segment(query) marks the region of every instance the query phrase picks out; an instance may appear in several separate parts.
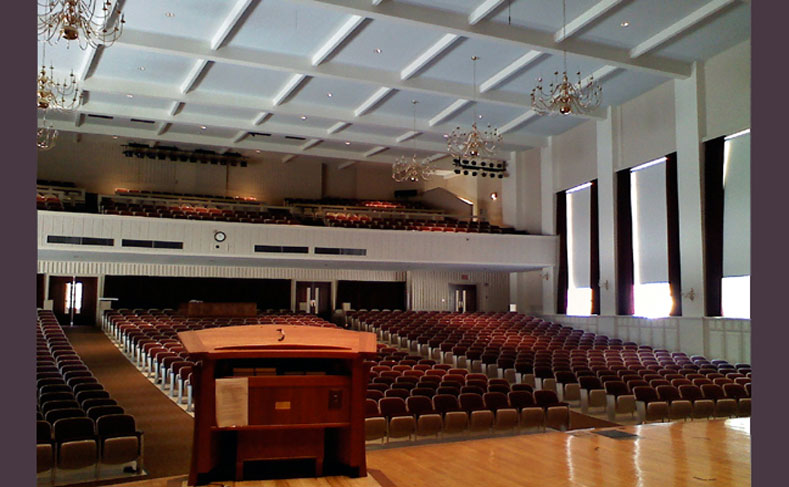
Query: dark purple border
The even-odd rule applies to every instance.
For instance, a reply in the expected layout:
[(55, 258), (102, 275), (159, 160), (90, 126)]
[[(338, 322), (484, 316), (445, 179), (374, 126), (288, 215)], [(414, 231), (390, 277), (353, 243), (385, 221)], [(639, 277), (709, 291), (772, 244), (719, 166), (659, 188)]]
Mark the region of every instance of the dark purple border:
[(7, 94), (7, 107), (11, 113), (6, 113), (3, 125), (3, 136), (6, 143), (2, 160), (4, 178), (2, 192), (6, 231), (3, 240), (4, 270), (3, 328), (4, 338), (2, 358), (5, 399), (3, 403), (4, 426), (3, 441), (11, 451), (13, 460), (4, 463), (14, 468), (3, 469), (2, 483), (6, 485), (35, 485), (35, 412), (34, 339), (36, 264), (36, 211), (34, 199), (36, 172), (35, 128), (36, 124), (35, 98), (36, 70), (36, 2), (9, 2), (3, 6), (13, 14), (5, 22), (7, 32), (4, 59), (3, 91)]
[(758, 2), (750, 2), (752, 13), (752, 155), (751, 159), (752, 175), (752, 295), (751, 299), (752, 335), (752, 362), (756, 370), (755, 384), (756, 398), (753, 404), (752, 435), (752, 477), (754, 487), (776, 486), (776, 480), (785, 477), (786, 445), (785, 393), (781, 392), (787, 381), (782, 365), (789, 339), (789, 330), (784, 305), (787, 301), (786, 277), (789, 273), (789, 260), (786, 255), (789, 244), (786, 216), (786, 185), (789, 180), (786, 151), (786, 121), (784, 116), (789, 108), (786, 98), (770, 94), (775, 79), (787, 79), (789, 72), (785, 63), (777, 62), (782, 48), (785, 44), (786, 20), (789, 16), (789, 5), (785, 2)]

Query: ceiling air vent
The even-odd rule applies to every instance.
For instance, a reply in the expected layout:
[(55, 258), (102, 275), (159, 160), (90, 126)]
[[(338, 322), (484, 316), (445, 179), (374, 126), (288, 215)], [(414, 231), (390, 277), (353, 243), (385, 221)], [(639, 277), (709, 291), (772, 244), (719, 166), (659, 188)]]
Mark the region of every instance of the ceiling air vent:
[(91, 118), (96, 118), (109, 120), (113, 120), (115, 118), (111, 116), (92, 114), (88, 114), (87, 116)]
[(314, 252), (315, 254), (332, 255), (345, 255), (366, 256), (367, 251), (366, 249), (344, 248), (337, 248), (315, 247)]
[(132, 122), (136, 122), (148, 124), (154, 124), (157, 122), (149, 120), (137, 119), (132, 118), (132, 119), (129, 120)]
[(47, 235), (47, 243), (59, 244), (82, 245), (110, 246), (114, 246), (114, 239), (110, 238), (81, 237), (75, 236), (65, 236)]

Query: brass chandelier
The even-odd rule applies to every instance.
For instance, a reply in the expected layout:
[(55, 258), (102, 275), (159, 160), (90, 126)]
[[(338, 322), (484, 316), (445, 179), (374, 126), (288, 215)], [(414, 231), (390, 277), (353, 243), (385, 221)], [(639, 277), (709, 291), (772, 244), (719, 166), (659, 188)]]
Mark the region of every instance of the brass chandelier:
[(49, 109), (64, 110), (72, 110), (78, 106), (80, 95), (80, 91), (72, 71), (67, 80), (60, 81), (56, 81), (54, 77), (54, 67), (50, 65), (48, 74), (46, 66), (43, 63), (37, 77), (37, 108), (45, 110)]
[[(392, 166), (392, 178), (397, 182), (403, 182), (408, 181), (413, 182), (429, 180), (435, 174), (435, 169), (430, 159), (426, 158), (419, 160), (415, 152), (411, 157), (401, 155)], [(413, 132), (416, 133), (416, 108), (417, 100), (412, 100), (413, 110)]]
[[(589, 76), (586, 83), (582, 80), (580, 71), (577, 72), (578, 83), (570, 83), (567, 70), (566, 50), (563, 50), (563, 64), (564, 68), (560, 80), (558, 70), (554, 74), (554, 82), (548, 85), (547, 92), (543, 88), (543, 77), (539, 78), (536, 86), (531, 93), (531, 105), (533, 110), (541, 115), (554, 115), (559, 114), (566, 115), (577, 114), (575, 115), (587, 114), (599, 107), (601, 101), (602, 87), (594, 81), (593, 75)], [(566, 33), (566, 10), (565, 1), (563, 0), (563, 23), (562, 32)]]
[(461, 130), (461, 126), (457, 126), (451, 133), (447, 135), (447, 142), (448, 152), (456, 159), (492, 158), (496, 156), (496, 144), (501, 143), (502, 137), (497, 128), (492, 128), (489, 123), (485, 131), (480, 131), (477, 126), (476, 99), (477, 94), (476, 79), (476, 66), (477, 56), (472, 56), (473, 65), (474, 105), (474, 120), (469, 131)]
[(109, 47), (121, 36), (125, 19), (118, 6), (113, 7), (111, 0), (55, 0), (38, 0), (39, 11), (38, 16), (38, 33), (39, 39), (54, 44), (62, 38), (68, 42), (77, 41), (80, 49), (95, 48), (101, 45)]

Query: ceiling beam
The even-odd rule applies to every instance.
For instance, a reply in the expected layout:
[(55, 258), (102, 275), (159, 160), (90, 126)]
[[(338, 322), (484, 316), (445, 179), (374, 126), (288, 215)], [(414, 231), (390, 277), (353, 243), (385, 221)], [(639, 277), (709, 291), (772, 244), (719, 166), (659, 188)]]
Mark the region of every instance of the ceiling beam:
[(489, 15), (495, 11), (506, 0), (485, 0), (484, 2), (474, 9), (468, 18), (468, 24), (473, 25), (485, 19)]
[(385, 0), (372, 0), (372, 5), (375, 6), (379, 5)]
[(543, 52), (532, 50), (520, 57), (480, 84), (479, 89), (479, 93), (484, 93), (499, 86), (524, 69), (535, 62), (543, 56)]
[(415, 75), (427, 65), (446, 52), (460, 37), (454, 34), (445, 34), (434, 44), (421, 54), (401, 71), (400, 76), (401, 80), (407, 80)]
[(78, 113), (75, 117), (74, 121), (74, 125), (75, 127), (79, 127), (83, 126), (86, 120), (86, 114), (82, 113)]
[(300, 146), (299, 147), (300, 151), (305, 151), (317, 145), (322, 142), (322, 139), (316, 138), (314, 138), (309, 140)]
[(272, 102), (274, 106), (280, 105), (295, 93), (301, 87), (307, 76), (303, 74), (293, 74), (291, 77), (274, 97)]
[(287, 155), (282, 158), (281, 160), (282, 164), (287, 163), (295, 158), (297, 156), (290, 154), (292, 155)]
[[(351, 166), (355, 164), (356, 161), (347, 161), (343, 163), (339, 165), (338, 164), (337, 170), (342, 170)], [(367, 156), (365, 155), (365, 157), (369, 157)]]
[(532, 110), (530, 110), (508, 122), (498, 128), (498, 133), (503, 134), (509, 132), (515, 129), (521, 125), (539, 116), (539, 114)]
[(421, 134), (423, 132), (411, 130), (399, 136), (395, 139), (397, 143), (401, 143), (409, 140)]
[(738, 0), (712, 0), (697, 10), (636, 46), (630, 50), (630, 58), (637, 58), (657, 48), (672, 39), (680, 35), (691, 27), (724, 8), (736, 2)]
[(552, 33), (509, 25), (505, 28), (495, 22), (481, 22), (470, 26), (466, 15), (433, 8), (398, 2), (386, 2), (377, 6), (371, 6), (367, 0), (289, 0), (294, 3), (324, 7), (371, 18), (422, 26), (474, 39), (504, 42), (524, 49), (537, 50), (551, 54), (561, 54), (564, 49), (570, 54), (623, 68), (679, 79), (686, 79), (691, 73), (691, 63), (656, 57), (631, 58), (627, 49), (574, 39), (568, 39), (560, 44), (555, 41)]
[(378, 146), (371, 149), (363, 154), (363, 157), (368, 158), (374, 155), (384, 151), (388, 150), (389, 148), (385, 146)]
[[(146, 51), (197, 59), (207, 59), (216, 63), (227, 64), (292, 73), (304, 76), (334, 79), (399, 90), (405, 90), (432, 95), (459, 98), (467, 97), (471, 91), (471, 84), (467, 82), (456, 82), (415, 76), (407, 80), (400, 79), (400, 73), (361, 66), (339, 65), (335, 63), (323, 63), (318, 66), (313, 66), (307, 57), (271, 52), (262, 53), (248, 49), (227, 46), (219, 51), (212, 51), (199, 41), (160, 34), (128, 30), (115, 44)], [(516, 93), (490, 91), (476, 97), (475, 101), (526, 109), (529, 104), (526, 98)]]
[[(298, 151), (298, 148), (288, 144), (265, 142), (249, 137), (238, 143), (234, 143), (225, 137), (167, 132), (159, 136), (152, 130), (148, 129), (120, 127), (87, 123), (78, 129), (80, 133), (110, 136), (118, 136), (127, 139), (156, 142), (156, 141), (222, 148), (229, 147), (238, 151), (249, 150), (257, 150), (285, 154), (292, 154)], [(350, 152), (346, 150), (316, 148), (311, 149), (309, 155), (322, 158), (337, 159), (346, 161), (350, 158), (361, 158), (361, 154)], [(74, 122), (61, 120), (59, 121), (51, 121), (53, 128), (63, 132), (75, 132)], [(365, 160), (369, 162), (376, 162), (390, 164), (394, 161), (394, 157), (385, 155), (375, 155)]]
[(157, 135), (161, 135), (165, 133), (171, 126), (171, 124), (167, 122), (161, 122), (158, 127), (156, 131)]
[(350, 123), (346, 122), (337, 122), (337, 123), (333, 125), (329, 128), (327, 130), (327, 134), (334, 134), (339, 132), (351, 125)]
[[(241, 110), (257, 109), (275, 116), (280, 115), (306, 116), (338, 120), (337, 131), (342, 130), (341, 124), (361, 123), (366, 127), (374, 128), (378, 127), (385, 130), (398, 129), (405, 131), (413, 130), (413, 117), (407, 117), (369, 113), (362, 119), (355, 116), (352, 110), (341, 110), (334, 107), (311, 104), (299, 104), (294, 101), (275, 107), (269, 99), (245, 95), (235, 95), (231, 97), (221, 93), (214, 93), (197, 90), (184, 95), (178, 88), (151, 83), (128, 80), (117, 80), (91, 77), (82, 84), (82, 90), (99, 93), (143, 95), (147, 97), (175, 103), (188, 103), (219, 108), (231, 108)], [(517, 141), (504, 141), (514, 146), (512, 150), (517, 150), (527, 147), (546, 146), (548, 137), (527, 133), (518, 133)], [(426, 120), (417, 119), (417, 130), (427, 133), (442, 135), (451, 131), (454, 127), (449, 124), (437, 124), (431, 127)]]
[(358, 107), (354, 111), (354, 116), (359, 117), (371, 112), (385, 97), (392, 93), (393, 89), (386, 87), (381, 87)]
[(179, 101), (174, 101), (176, 102), (173, 102), (168, 112), (168, 113), (171, 117), (177, 115), (183, 109), (184, 105), (185, 104)]
[(241, 27), (252, 11), (260, 2), (260, 0), (238, 0), (218, 30), (211, 39), (210, 46), (212, 50), (220, 49), (234, 29)]
[(244, 130), (239, 130), (232, 139), (233, 143), (237, 143), (241, 141), (247, 137), (249, 133), (248, 131)]
[(100, 45), (95, 48), (89, 47), (86, 51), (81, 65), (78, 72), (75, 76), (78, 82), (81, 82), (87, 79), (95, 69), (95, 67), (102, 54), (104, 49), (104, 45)]
[(451, 104), (443, 110), (437, 114), (429, 120), (429, 125), (434, 126), (444, 121), (449, 119), (457, 112), (463, 108), (472, 101), (465, 99), (458, 99)]
[(574, 19), (570, 21), (554, 33), (554, 40), (559, 43), (572, 36), (592, 23), (597, 21), (613, 8), (623, 2), (623, 0), (601, 0)]
[(258, 126), (265, 122), (270, 118), (271, 118), (272, 114), (268, 112), (262, 111), (256, 117), (252, 122), (253, 126)]
[(365, 19), (363, 16), (351, 15), (341, 27), (312, 55), (311, 65), (316, 66), (322, 63), (330, 56), (336, 52), (340, 45), (344, 42), (355, 32)]
[(198, 59), (184, 81), (181, 85), (181, 92), (185, 94), (190, 92), (196, 87), (197, 83), (207, 71), (211, 63), (205, 59)]
[[(177, 116), (163, 116), (161, 110), (104, 103), (92, 103), (77, 109), (79, 113), (109, 116), (120, 119), (137, 118), (154, 121), (160, 123), (173, 123), (197, 126), (203, 125), (216, 129), (237, 131), (238, 134), (256, 131), (254, 124), (236, 119), (204, 114), (181, 114)], [(353, 144), (392, 146), (393, 142), (392, 138), (384, 135), (364, 134), (351, 134), (341, 135), (334, 133), (329, 134), (322, 128), (278, 123), (275, 116), (272, 121), (267, 122), (265, 126), (265, 132), (282, 136), (297, 136), (320, 140), (329, 140), (339, 142), (345, 142), (349, 141)], [(427, 151), (437, 151), (444, 150), (445, 146), (442, 142), (418, 141), (408, 145), (410, 149), (414, 148)]]

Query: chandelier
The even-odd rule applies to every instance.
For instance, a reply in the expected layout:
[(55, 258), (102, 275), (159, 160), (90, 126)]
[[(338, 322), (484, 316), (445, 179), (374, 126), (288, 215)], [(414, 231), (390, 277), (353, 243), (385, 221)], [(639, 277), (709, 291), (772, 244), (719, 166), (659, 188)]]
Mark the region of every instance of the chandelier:
[[(599, 107), (601, 100), (602, 87), (594, 81), (593, 75), (589, 76), (586, 84), (581, 78), (581, 73), (577, 71), (578, 83), (570, 82), (567, 71), (566, 50), (563, 50), (563, 71), (560, 79), (558, 70), (554, 74), (554, 82), (548, 85), (547, 92), (543, 88), (543, 77), (539, 78), (536, 86), (531, 93), (531, 105), (533, 110), (541, 115), (554, 115), (587, 114)], [(564, 35), (566, 29), (566, 14), (565, 1), (563, 0), (563, 25), (562, 30)]]
[(36, 144), (39, 150), (46, 151), (52, 149), (55, 145), (58, 136), (58, 132), (54, 127), (54, 125), (46, 120), (46, 112), (40, 127), (37, 128), (37, 139)]
[[(447, 135), (447, 142), (448, 152), (456, 159), (487, 158), (492, 158), (496, 156), (496, 144), (501, 143), (502, 137), (497, 128), (492, 128), (489, 123), (485, 131), (479, 131), (476, 121), (478, 117), (476, 111), (476, 102), (474, 105), (474, 120), (469, 131), (461, 130), (461, 126), (457, 126), (451, 133)], [(477, 95), (476, 80), (476, 66), (477, 56), (472, 56), (473, 66), (473, 74), (474, 96), (475, 100)]]
[[(430, 159), (426, 158), (419, 160), (415, 152), (412, 156), (408, 157), (401, 155), (392, 166), (392, 178), (397, 182), (409, 181), (413, 182), (429, 180), (436, 171)], [(412, 99), (413, 111), (413, 132), (416, 133), (416, 105), (418, 101)]]
[(125, 19), (118, 6), (113, 7), (111, 0), (45, 0), (38, 0), (39, 11), (38, 18), (38, 38), (53, 44), (63, 37), (67, 42), (76, 41), (81, 49), (96, 48), (101, 45), (109, 47), (121, 36)]
[(76, 79), (72, 71), (67, 80), (60, 81), (56, 81), (54, 77), (54, 68), (50, 64), (49, 73), (48, 75), (46, 65), (42, 65), (37, 78), (37, 108), (44, 109), (72, 110), (78, 105), (80, 94)]

